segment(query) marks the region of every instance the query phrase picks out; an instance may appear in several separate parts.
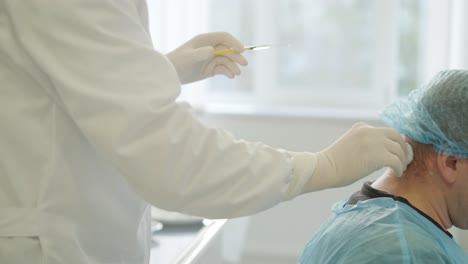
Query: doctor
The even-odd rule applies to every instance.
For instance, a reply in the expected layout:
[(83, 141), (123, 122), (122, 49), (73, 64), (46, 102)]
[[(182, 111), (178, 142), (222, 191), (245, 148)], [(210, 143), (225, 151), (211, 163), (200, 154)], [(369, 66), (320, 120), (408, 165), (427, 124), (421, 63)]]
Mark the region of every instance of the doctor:
[(394, 130), (358, 124), (326, 150), (316, 153), (279, 150), (260, 143), (253, 143), (235, 139), (225, 131), (206, 127), (195, 118), (187, 105), (175, 102), (183, 83), (193, 82), (217, 74), (233, 77), (240, 72), (237, 64), (246, 65), (246, 60), (237, 52), (223, 56), (213, 56), (214, 49), (231, 47), (241, 52), (243, 46), (228, 33), (213, 33), (198, 36), (166, 56), (153, 49), (147, 26), (147, 12), (144, 0), (26, 0), (0, 0), (0, 263), (92, 263), (147, 263), (149, 256), (150, 232), (149, 203), (164, 209), (213, 218), (227, 218), (253, 214), (304, 193), (347, 185), (382, 167), (390, 166), (400, 175), (406, 167), (406, 152), (402, 137)]

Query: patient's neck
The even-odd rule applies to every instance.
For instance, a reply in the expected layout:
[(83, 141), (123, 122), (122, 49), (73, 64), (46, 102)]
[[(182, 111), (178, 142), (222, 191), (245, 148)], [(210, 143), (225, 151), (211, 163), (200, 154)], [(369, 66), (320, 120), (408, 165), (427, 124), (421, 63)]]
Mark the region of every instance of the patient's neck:
[(398, 177), (390, 170), (389, 170), (373, 183), (372, 187), (394, 195), (403, 197), (409, 201), (414, 206), (429, 216), (440, 225), (446, 229), (450, 228), (453, 225), (449, 217), (447, 205), (445, 198), (441, 190), (428, 179), (428, 177), (414, 177), (414, 175), (409, 175), (413, 172), (409, 171), (405, 172), (402, 177)]

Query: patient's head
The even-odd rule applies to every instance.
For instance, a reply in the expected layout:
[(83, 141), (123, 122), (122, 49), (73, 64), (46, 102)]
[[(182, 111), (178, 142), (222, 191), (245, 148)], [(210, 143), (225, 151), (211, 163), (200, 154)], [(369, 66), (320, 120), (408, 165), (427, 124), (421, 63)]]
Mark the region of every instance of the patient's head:
[[(422, 206), (435, 207), (435, 214), (446, 213), (445, 219), (441, 220), (443, 225), (447, 226), (452, 224), (463, 229), (468, 229), (468, 70), (450, 70), (438, 73), (431, 81), (422, 87), (413, 91), (409, 96), (394, 103), (385, 108), (381, 115), (385, 122), (407, 136), (408, 142), (412, 145), (414, 153), (414, 159), (401, 178), (387, 179), (383, 186), (391, 186), (390, 190), (397, 193), (393, 194), (411, 197)], [(428, 204), (421, 200), (419, 196), (424, 196)]]
[(384, 109), (381, 115), (382, 119), (390, 126), (395, 128), (406, 135), (418, 142), (433, 145), (435, 151), (442, 154), (451, 155), (463, 158), (468, 158), (468, 71), (464, 70), (451, 70), (440, 72), (432, 78), (430, 82), (420, 88), (413, 91), (407, 97), (397, 101)]

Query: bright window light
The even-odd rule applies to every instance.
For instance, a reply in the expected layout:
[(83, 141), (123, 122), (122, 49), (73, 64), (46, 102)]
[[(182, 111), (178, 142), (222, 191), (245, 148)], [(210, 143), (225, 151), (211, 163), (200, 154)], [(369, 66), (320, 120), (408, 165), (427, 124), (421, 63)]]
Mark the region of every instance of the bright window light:
[(166, 51), (176, 47), (194, 35), (210, 31), (228, 31), (241, 40), (245, 45), (272, 44), (272, 48), (259, 51), (248, 51), (244, 53), (249, 61), (249, 66), (243, 69), (242, 75), (232, 81), (222, 76), (200, 82), (185, 90), (185, 98), (196, 106), (204, 107), (216, 105), (250, 109), (287, 109), (290, 113), (294, 109), (337, 109), (378, 110), (397, 97), (405, 95), (428, 79), (435, 71), (447, 69), (451, 34), (457, 33), (451, 30), (450, 16), (453, 5), (453, 1), (424, 0), (236, 0), (149, 0), (151, 29), (156, 48)]

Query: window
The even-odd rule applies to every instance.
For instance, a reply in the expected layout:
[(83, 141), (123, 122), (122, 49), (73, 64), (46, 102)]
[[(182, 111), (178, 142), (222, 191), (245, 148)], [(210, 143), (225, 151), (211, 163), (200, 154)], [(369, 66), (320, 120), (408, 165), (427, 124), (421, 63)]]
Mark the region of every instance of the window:
[[(397, 97), (407, 94), (439, 70), (449, 68), (450, 39), (459, 32), (452, 29), (451, 16), (455, 1), (419, 0), (233, 0), (149, 0), (152, 31), (158, 49), (169, 51), (168, 47), (174, 48), (198, 33), (210, 31), (227, 31), (239, 38), (245, 44), (273, 44), (272, 49), (257, 51), (248, 51), (244, 53), (249, 61), (249, 66), (243, 69), (243, 74), (234, 80), (229, 80), (224, 77), (217, 77), (195, 84), (196, 88), (185, 89), (187, 99), (197, 106), (236, 106), (240, 109), (281, 109), (285, 111), (315, 108), (377, 110)], [(165, 40), (158, 46), (157, 40)]]

